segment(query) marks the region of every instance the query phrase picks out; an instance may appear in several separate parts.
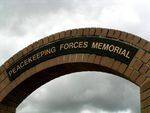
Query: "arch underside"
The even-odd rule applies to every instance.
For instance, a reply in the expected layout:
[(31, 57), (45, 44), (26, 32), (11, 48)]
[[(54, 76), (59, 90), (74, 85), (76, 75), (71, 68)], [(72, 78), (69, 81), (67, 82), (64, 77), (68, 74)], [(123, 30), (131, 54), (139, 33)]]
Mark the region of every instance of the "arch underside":
[(78, 62), (74, 63), (67, 63), (55, 66), (54, 67), (48, 68), (37, 73), (33, 75), (29, 78), (24, 81), (20, 84), (13, 90), (5, 98), (2, 102), (5, 105), (11, 106), (13, 102), (14, 107), (16, 107), (29, 95), (35, 90), (41, 86), (42, 85), (58, 77), (68, 74), (76, 72), (88, 71), (92, 71), (105, 72), (113, 74), (124, 78), (129, 80), (129, 78), (128, 78), (122, 74), (115, 71), (107, 67), (101, 66), (96, 64), (81, 62)]

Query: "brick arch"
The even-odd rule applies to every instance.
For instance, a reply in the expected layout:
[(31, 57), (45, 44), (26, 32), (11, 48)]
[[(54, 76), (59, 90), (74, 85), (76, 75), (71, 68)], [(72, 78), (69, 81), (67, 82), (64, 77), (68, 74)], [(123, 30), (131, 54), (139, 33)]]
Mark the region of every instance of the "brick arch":
[[(35, 42), (17, 53), (4, 63), (0, 68), (0, 113), (15, 113), (16, 108), (24, 98), (26, 98), (29, 94), (42, 85), (51, 80), (62, 75), (75, 72), (86, 71), (101, 71), (113, 74), (124, 78), (134, 83), (140, 87), (141, 95), (141, 113), (150, 113), (150, 77), (149, 79), (150, 73), (150, 42), (143, 39), (135, 35), (121, 31), (112, 29), (98, 28), (81, 28), (79, 29), (74, 29), (61, 32), (51, 35), (40, 40)], [(30, 68), (22, 73), (13, 80), (11, 80), (8, 76), (7, 70), (16, 62), (23, 58), (29, 54), (46, 45), (53, 42), (64, 39), (71, 38), (89, 37), (90, 36), (98, 36), (105, 37), (110, 40), (121, 41), (121, 42), (134, 47), (138, 49), (131, 62), (127, 64), (117, 60), (112, 57), (102, 55), (98, 55), (90, 53), (79, 53), (67, 54), (61, 55), (49, 60), (46, 60)]]

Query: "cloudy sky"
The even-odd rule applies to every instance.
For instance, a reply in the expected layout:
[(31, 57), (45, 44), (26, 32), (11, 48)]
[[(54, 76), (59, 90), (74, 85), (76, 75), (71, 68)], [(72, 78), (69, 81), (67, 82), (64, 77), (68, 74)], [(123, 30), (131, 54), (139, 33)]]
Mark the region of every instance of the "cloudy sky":
[[(10, 57), (17, 52), (33, 42), (41, 38), (54, 33), (65, 30), (74, 28), (89, 27), (101, 27), (112, 28), (121, 30), (135, 34), (150, 41), (150, 34), (149, 30), (150, 28), (150, 0), (38, 0), (0, 0), (0, 64), (2, 64)], [(97, 72), (85, 72), (81, 73), (76, 73), (62, 77), (56, 79), (46, 84), (34, 92), (26, 99), (21, 103), (17, 109), (17, 113), (140, 113), (139, 92), (139, 87), (126, 80), (113, 75)]]

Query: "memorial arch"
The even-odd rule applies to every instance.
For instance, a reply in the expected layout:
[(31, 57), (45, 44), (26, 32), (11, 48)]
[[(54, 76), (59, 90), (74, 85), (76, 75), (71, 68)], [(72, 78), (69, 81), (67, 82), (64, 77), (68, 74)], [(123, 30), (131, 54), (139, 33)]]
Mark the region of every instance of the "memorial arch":
[(135, 35), (121, 31), (117, 30), (101, 28), (82, 28), (78, 29), (74, 29), (61, 32), (51, 35), (40, 40), (35, 42), (17, 53), (4, 63), (0, 68), (0, 113), (16, 113), (16, 107), (30, 94), (39, 87), (47, 82), (63, 75), (75, 72), (88, 71), (100, 71), (113, 74), (124, 78), (132, 82), (140, 87), (141, 103), (141, 113), (150, 113), (150, 42), (143, 39)]

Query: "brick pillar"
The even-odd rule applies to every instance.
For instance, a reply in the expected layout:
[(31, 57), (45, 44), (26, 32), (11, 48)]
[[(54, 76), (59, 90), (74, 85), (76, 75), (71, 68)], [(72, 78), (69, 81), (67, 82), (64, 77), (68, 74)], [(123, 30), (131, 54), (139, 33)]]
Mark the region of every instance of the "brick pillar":
[(16, 108), (14, 107), (4, 105), (0, 103), (0, 113), (16, 113)]
[(141, 113), (150, 113), (150, 80), (144, 84), (141, 88)]

